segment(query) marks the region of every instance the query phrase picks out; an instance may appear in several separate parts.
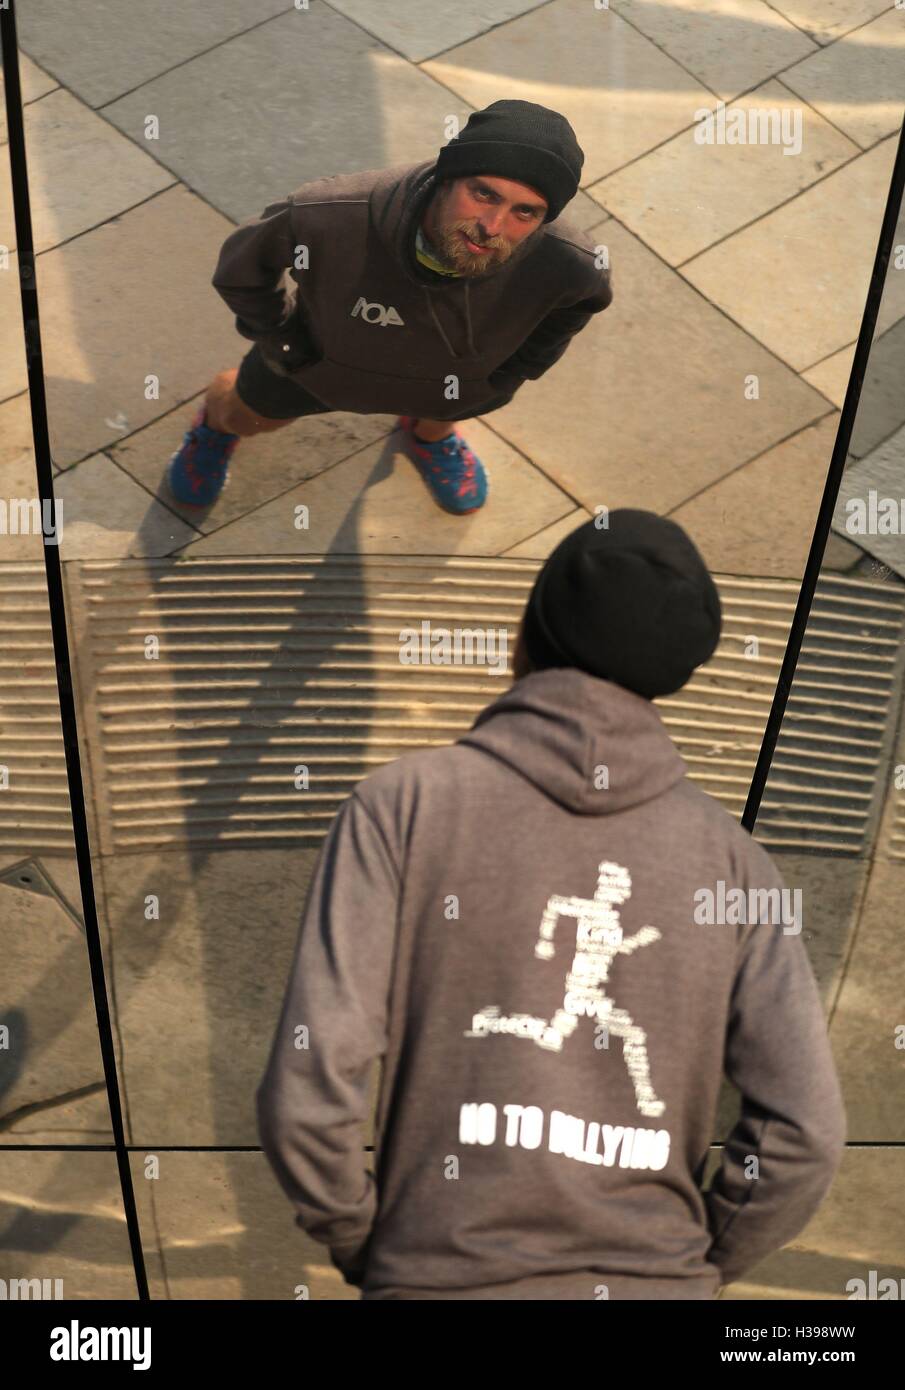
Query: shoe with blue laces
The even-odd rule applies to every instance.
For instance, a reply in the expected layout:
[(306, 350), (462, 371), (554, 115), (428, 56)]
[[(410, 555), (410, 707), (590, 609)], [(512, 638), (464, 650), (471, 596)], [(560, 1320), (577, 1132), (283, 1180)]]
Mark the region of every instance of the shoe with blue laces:
[(206, 404), (202, 405), (186, 433), (182, 445), (172, 457), (167, 470), (167, 483), (173, 498), (183, 506), (204, 508), (211, 505), (218, 497), (227, 483), (229, 462), (241, 436), (215, 430), (206, 423)]
[(483, 465), (456, 429), (438, 442), (428, 442), (419, 438), (414, 431), (417, 417), (399, 417), (399, 426), (407, 433), (414, 460), (434, 499), (445, 511), (459, 515), (479, 509), (485, 502), (489, 488), (488, 476)]

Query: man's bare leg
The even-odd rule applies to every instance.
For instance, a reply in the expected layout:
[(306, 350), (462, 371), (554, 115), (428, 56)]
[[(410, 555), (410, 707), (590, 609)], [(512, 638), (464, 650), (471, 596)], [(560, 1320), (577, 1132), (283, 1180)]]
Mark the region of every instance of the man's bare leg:
[(246, 405), (237, 394), (234, 384), (238, 374), (238, 367), (219, 373), (210, 384), (206, 397), (207, 422), (213, 429), (246, 437), (275, 430), (293, 423), (291, 419), (276, 419), (260, 416)]
[(456, 429), (456, 421), (439, 421), (427, 419), (416, 419), (413, 428), (417, 436), (428, 442), (435, 442), (446, 437)]

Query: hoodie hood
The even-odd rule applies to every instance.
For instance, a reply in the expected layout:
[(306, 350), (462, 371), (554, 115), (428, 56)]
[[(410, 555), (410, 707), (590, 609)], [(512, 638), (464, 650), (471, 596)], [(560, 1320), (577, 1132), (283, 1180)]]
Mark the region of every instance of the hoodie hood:
[(581, 814), (607, 814), (640, 804), (663, 792), (683, 777), (688, 768), (671, 741), (655, 705), (640, 695), (575, 668), (550, 668), (529, 673), (480, 713), (470, 731), (457, 741), (478, 748), (503, 762), (553, 800)]

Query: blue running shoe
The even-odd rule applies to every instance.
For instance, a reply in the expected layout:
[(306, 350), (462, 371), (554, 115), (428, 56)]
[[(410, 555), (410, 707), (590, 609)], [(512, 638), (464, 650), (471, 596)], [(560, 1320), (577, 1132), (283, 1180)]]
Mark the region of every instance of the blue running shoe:
[(179, 449), (171, 458), (167, 471), (167, 484), (174, 499), (183, 506), (203, 508), (211, 505), (219, 496), (227, 482), (229, 461), (240, 439), (239, 435), (217, 431), (206, 424), (206, 405), (202, 404)]
[(483, 506), (489, 490), (488, 476), (483, 465), (457, 430), (435, 443), (424, 442), (414, 433), (415, 417), (400, 417), (398, 424), (408, 435), (415, 463), (435, 500), (445, 511), (458, 515), (469, 513)]

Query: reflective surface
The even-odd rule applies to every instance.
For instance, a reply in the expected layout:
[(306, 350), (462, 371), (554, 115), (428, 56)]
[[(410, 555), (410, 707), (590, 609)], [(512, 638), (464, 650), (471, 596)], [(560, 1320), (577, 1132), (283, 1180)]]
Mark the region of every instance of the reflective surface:
[[(662, 713), (696, 780), (740, 818), (776, 684), (848, 380), (902, 116), (898, 14), (867, 0), (850, 16), (806, 0), (689, 16), (686, 6), (615, 0), (604, 10), (582, 3), (387, 6), (368, 0), (289, 11), (284, 2), (144, 5), (140, 42), (127, 0), (78, 16), (60, 0), (30, 0), (17, 14), (55, 495), (64, 503), (61, 555), (95, 884), (125, 1121), (153, 1296), (180, 1298), (347, 1298), (355, 1295), (300, 1234), (261, 1154), (228, 1150), (257, 1144), (252, 1098), (270, 1043), (308, 881), (330, 818), (359, 778), (407, 749), (452, 741), (511, 678), (485, 666), (403, 666), (400, 634), (422, 624), (507, 629), (509, 655), (533, 574), (555, 543), (600, 506), (649, 507), (682, 523), (717, 576), (727, 620), (718, 656)], [(429, 496), (392, 416), (331, 411), (240, 442), (223, 496), (203, 514), (174, 502), (163, 476), (217, 373), (237, 366), (250, 347), (209, 282), (232, 230), (310, 179), (431, 159), (468, 111), (513, 94), (563, 111), (586, 152), (580, 191), (564, 214), (610, 257), (615, 301), (574, 338), (560, 362), (501, 409), (460, 427), (492, 479), (487, 505), (467, 518), (445, 514)], [(755, 832), (805, 897), (804, 933), (828, 1012), (852, 1127), (845, 1168), (811, 1231), (724, 1297), (836, 1296), (866, 1257), (898, 1267), (905, 1254), (890, 1233), (899, 1151), (858, 1149), (859, 1141), (903, 1138), (895, 1010), (902, 992), (894, 940), (901, 834), (901, 538), (854, 535), (842, 525), (829, 542), (800, 672)], [(6, 1066), (7, 1139), (66, 1144), (110, 1138), (68, 815), (39, 537), (2, 535), (5, 759), (20, 781), (20, 805), (1, 793), (0, 921), (11, 940), (9, 1012), (23, 1042)], [(891, 266), (843, 490), (899, 487), (905, 274)], [(0, 1151), (9, 1190), (56, 1210), (63, 1175), (72, 1173), (72, 1207), (122, 1228), (113, 1155), (42, 1155), (40, 1165)], [(0, 463), (7, 497), (32, 495), (35, 471), (22, 345), (0, 358)], [(129, 1273), (127, 1255), (96, 1259), (86, 1225), (82, 1297)], [(21, 326), (16, 275), (0, 275), (0, 314)], [(34, 1238), (53, 1250), (76, 1249), (77, 1227)], [(351, 267), (342, 295), (381, 298)], [(5, 241), (14, 246), (9, 190), (0, 195)], [(734, 1101), (727, 1091), (714, 1138), (724, 1138)]]

